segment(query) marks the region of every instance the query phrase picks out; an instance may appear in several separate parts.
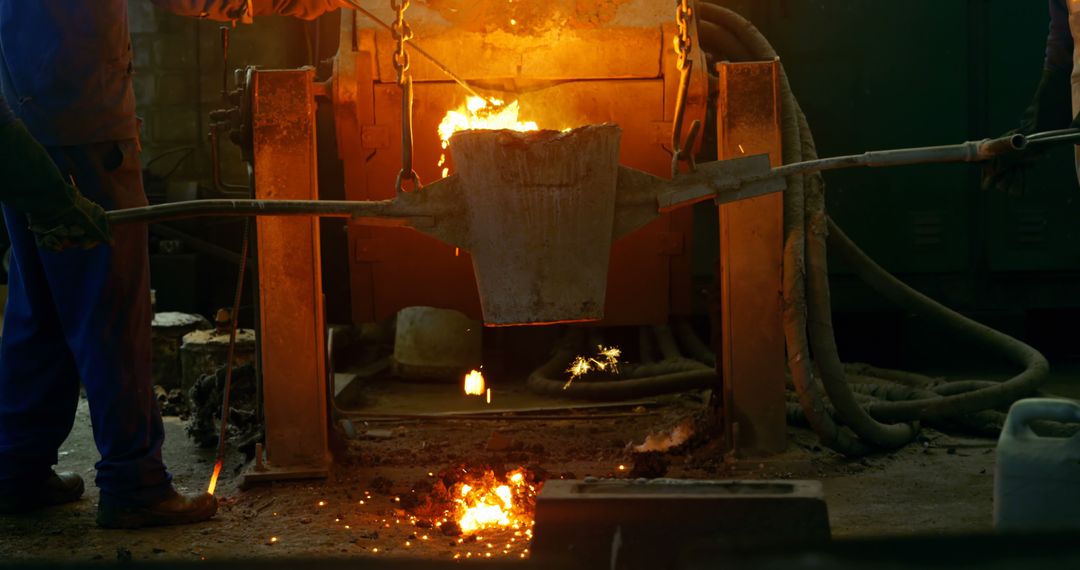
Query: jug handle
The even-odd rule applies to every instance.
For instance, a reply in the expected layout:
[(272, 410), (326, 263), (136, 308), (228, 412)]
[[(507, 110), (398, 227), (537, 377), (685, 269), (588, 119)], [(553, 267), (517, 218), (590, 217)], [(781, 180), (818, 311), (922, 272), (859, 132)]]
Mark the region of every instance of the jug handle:
[[(1075, 423), (1080, 421), (1080, 404), (1072, 401), (1048, 398), (1032, 398), (1018, 401), (1012, 405), (1008, 414), (1003, 431), (1017, 437), (1035, 437), (1034, 432), (1029, 428), (1032, 421), (1044, 420)], [(1080, 446), (1080, 432), (1069, 439)]]

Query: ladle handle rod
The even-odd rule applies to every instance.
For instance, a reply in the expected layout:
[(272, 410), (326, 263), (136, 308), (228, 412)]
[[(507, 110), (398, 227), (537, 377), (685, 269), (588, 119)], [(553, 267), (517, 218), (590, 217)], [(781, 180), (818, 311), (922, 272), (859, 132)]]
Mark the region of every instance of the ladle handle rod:
[(393, 200), (373, 201), (335, 201), (208, 199), (172, 203), (117, 210), (107, 212), (107, 219), (110, 225), (118, 225), (155, 222), (205, 216), (225, 217), (242, 216), (308, 216), (350, 218), (411, 218), (425, 215), (413, 212), (403, 212)]
[(1016, 134), (1001, 138), (967, 142), (953, 145), (911, 148), (880, 151), (872, 151), (857, 155), (842, 156), (785, 165), (772, 170), (770, 176), (788, 176), (816, 172), (859, 167), (888, 167), (917, 164), (967, 162), (979, 162), (989, 160), (1000, 155), (1024, 151), (1028, 145), (1028, 138), (1023, 135)]

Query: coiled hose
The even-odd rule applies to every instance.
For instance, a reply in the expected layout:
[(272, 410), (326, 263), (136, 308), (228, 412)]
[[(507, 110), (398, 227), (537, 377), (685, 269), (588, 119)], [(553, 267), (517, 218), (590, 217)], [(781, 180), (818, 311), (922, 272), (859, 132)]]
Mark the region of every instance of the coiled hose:
[[(586, 332), (580, 328), (570, 328), (557, 345), (553, 354), (545, 364), (530, 374), (527, 384), (531, 391), (539, 394), (599, 401), (646, 397), (662, 394), (712, 387), (716, 386), (715, 356), (693, 333), (688, 323), (677, 324), (681, 342), (695, 358), (684, 358), (674, 332), (668, 326), (642, 327), (639, 332), (642, 356), (640, 365), (621, 365), (618, 381), (576, 381), (568, 384), (566, 378), (568, 365), (576, 356), (587, 352), (587, 344), (595, 345), (599, 343), (595, 337), (586, 344)], [(654, 349), (659, 351), (662, 360), (655, 360)], [(597, 329), (589, 329), (593, 334), (597, 334)], [(705, 364), (711, 359), (713, 364)]]

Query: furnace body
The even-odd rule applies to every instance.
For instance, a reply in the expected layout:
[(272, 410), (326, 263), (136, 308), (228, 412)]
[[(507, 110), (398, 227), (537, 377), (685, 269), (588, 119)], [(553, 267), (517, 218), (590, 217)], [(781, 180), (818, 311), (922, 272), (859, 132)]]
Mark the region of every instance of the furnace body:
[[(664, 177), (672, 176), (672, 131), (682, 79), (674, 46), (679, 29), (672, 5), (646, 0), (625, 0), (582, 7), (582, 2), (525, 0), (507, 6), (501, 2), (414, 2), (408, 14), (416, 43), (486, 96), (519, 104), (520, 116), (546, 129), (561, 130), (609, 122), (622, 129), (619, 164)], [(342, 15), (339, 49), (328, 81), (316, 83), (313, 70), (250, 70), (247, 77), (256, 199), (318, 199), (315, 111), (319, 103), (333, 106), (337, 156), (344, 166), (344, 194), (348, 200), (366, 201), (395, 199), (395, 180), (402, 168), (402, 99), (393, 64), (395, 41), (391, 33), (357, 12)], [(318, 221), (260, 219), (258, 245), (262, 388), (266, 426), (266, 450), (249, 477), (319, 476), (327, 471), (327, 378)], [(776, 452), (786, 446), (783, 413), (784, 353), (780, 322), (782, 200), (778, 194), (720, 207), (720, 309), (723, 409), (730, 445), (755, 453)], [(348, 223), (349, 275), (354, 324), (387, 319), (406, 307), (425, 306), (457, 310), (477, 320), (483, 315), (470, 253), (391, 220), (355, 219)], [(669, 212), (612, 244), (602, 317), (597, 326), (662, 324), (672, 316), (691, 314), (693, 211), (686, 208)], [(695, 152), (731, 158), (767, 153), (779, 165), (778, 62), (721, 66), (709, 74), (703, 53), (694, 41), (685, 99), (685, 126), (696, 120), (714, 127), (720, 148), (702, 148), (702, 136), (691, 141)], [(466, 106), (470, 93), (413, 50), (409, 72), (414, 82), (412, 165), (422, 182), (434, 182), (455, 171), (438, 127), (450, 111)], [(370, 9), (384, 23), (395, 19), (388, 6)]]

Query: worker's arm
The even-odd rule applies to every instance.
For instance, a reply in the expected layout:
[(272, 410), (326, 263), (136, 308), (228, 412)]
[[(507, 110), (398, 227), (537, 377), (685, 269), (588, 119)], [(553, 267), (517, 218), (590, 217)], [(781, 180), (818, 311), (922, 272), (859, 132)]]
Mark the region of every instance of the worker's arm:
[(1069, 12), (1064, 0), (1050, 0), (1050, 27), (1047, 42), (1043, 74), (1034, 98), (1022, 118), (1019, 131), (1026, 134), (1044, 131), (1068, 128), (1074, 121), (1071, 80), (1073, 69), (1074, 43), (1069, 22)]
[(348, 5), (344, 0), (150, 0), (157, 6), (179, 15), (223, 21), (238, 20), (256, 16), (276, 14), (309, 20)]
[(4, 97), (0, 94), (0, 130), (15, 122), (16, 118), (10, 109)]
[[(1072, 84), (1074, 40), (1072, 36), (1066, 0), (1049, 0), (1050, 23), (1042, 76), (1031, 103), (1022, 115), (1018, 128), (1010, 132), (1030, 135), (1034, 133), (1068, 128), (1080, 125), (1073, 113), (1072, 96)], [(983, 187), (996, 189), (1011, 194), (1023, 193), (1027, 170), (1041, 156), (1040, 152), (1028, 152), (1002, 156), (988, 163), (984, 170)]]
[(1071, 72), (1073, 66), (1074, 42), (1070, 27), (1068, 10), (1064, 0), (1050, 0), (1050, 29), (1047, 42), (1046, 52), (1045, 69), (1050, 70)]
[(84, 197), (73, 187), (66, 182), (46, 151), (16, 118), (4, 98), (0, 95), (0, 201), (28, 216), (28, 224), (39, 245), (56, 250), (72, 247), (88, 247), (110, 241), (109, 229), (103, 209)]

